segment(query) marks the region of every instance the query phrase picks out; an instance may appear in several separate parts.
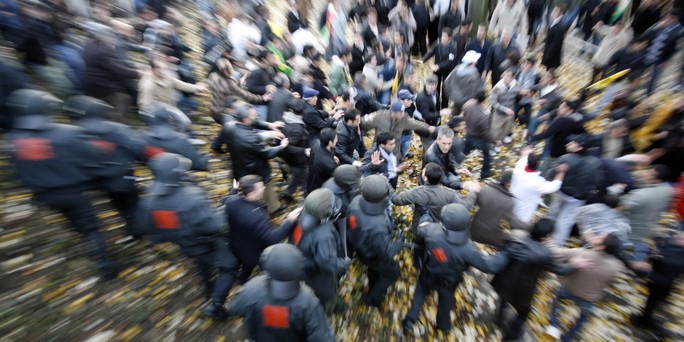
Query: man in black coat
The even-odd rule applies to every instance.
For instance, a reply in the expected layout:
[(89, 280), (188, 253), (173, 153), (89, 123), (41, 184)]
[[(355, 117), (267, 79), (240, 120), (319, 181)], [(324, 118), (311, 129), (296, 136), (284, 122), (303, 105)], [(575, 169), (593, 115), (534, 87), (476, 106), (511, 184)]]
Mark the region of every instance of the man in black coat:
[[(276, 69), (278, 62), (274, 54), (271, 50), (260, 48), (256, 60), (258, 68), (250, 72), (245, 81), (246, 89), (251, 93), (264, 96), (267, 92), (273, 94), (276, 90), (275, 84)], [(257, 111), (261, 120), (267, 120), (268, 108), (268, 101), (265, 104), (256, 106)]]
[(117, 58), (115, 50), (116, 38), (110, 27), (102, 25), (96, 24), (95, 37), (86, 43), (83, 54), (85, 64), (84, 93), (89, 96), (104, 100), (116, 108), (117, 113), (121, 116), (120, 121), (127, 112), (130, 100), (125, 93), (127, 88), (126, 81), (138, 78), (138, 72), (134, 69), (128, 68)]
[(306, 29), (308, 26), (301, 17), (299, 10), (301, 6), (305, 5), (305, 1), (296, 1), (294, 6), (292, 6), (292, 10), (288, 12), (287, 17), (287, 25), (289, 33), (293, 33), (301, 28)]
[[(236, 104), (237, 121), (232, 121), (225, 124), (224, 128), (227, 146), (230, 153), (233, 170), (233, 178), (238, 179), (247, 175), (259, 175), (267, 186), (265, 198), (269, 213), (273, 213), (281, 208), (271, 181), (271, 171), (268, 160), (278, 156), (288, 145), (290, 141), (277, 131), (271, 131), (263, 133), (259, 133), (255, 124), (258, 123), (256, 110), (250, 105), (245, 103)], [(273, 147), (269, 146), (264, 142), (264, 138), (270, 138), (281, 139), (279, 146)], [(275, 127), (272, 123), (270, 127)]]
[(560, 6), (556, 6), (552, 12), (552, 22), (548, 31), (544, 47), (542, 60), (541, 63), (548, 69), (553, 69), (557, 68), (561, 65), (563, 44), (567, 28), (562, 21), (563, 15), (563, 11)]
[(325, 128), (321, 133), (319, 138), (312, 143), (311, 148), (311, 155), (309, 167), (309, 181), (307, 187), (307, 194), (319, 188), (332, 176), (335, 169), (340, 163), (339, 158), (334, 153), (335, 146), (337, 142), (337, 135), (336, 131), (330, 128)]
[[(440, 42), (434, 45), (422, 59), (422, 63), (424, 63), (432, 57), (435, 57), (434, 63), (431, 67), (431, 71), (438, 77), (437, 92), (440, 95), (441, 85), (443, 81), (451, 72), (457, 64), (456, 56), (458, 52), (452, 42), (452, 31), (448, 28), (444, 28), (441, 32)], [(448, 94), (445, 92), (441, 94), (441, 100), (439, 104), (440, 108), (448, 108)]]
[(281, 197), (288, 202), (294, 202), (293, 196), (297, 188), (301, 188), (305, 194), (308, 180), (310, 149), (309, 145), (308, 132), (300, 114), (290, 112), (286, 112), (283, 118), (286, 126), (282, 128), (282, 132), (289, 141), (289, 144), (281, 154), (282, 157), (288, 165), (290, 177), (287, 188)]
[(491, 70), (491, 83), (494, 87), (500, 80), (505, 68), (502, 64), (513, 51), (519, 51), (518, 47), (512, 40), (512, 35), (508, 30), (504, 29), (501, 34), (500, 40), (490, 48), (485, 58), (484, 67), (485, 76)]
[(441, 32), (446, 28), (450, 29), (454, 33), (461, 25), (462, 19), (462, 15), (459, 9), (459, 1), (451, 1), (449, 9), (446, 13), (441, 14), (440, 19), (439, 17), (438, 31)]
[(337, 142), (335, 146), (335, 154), (340, 161), (340, 164), (350, 164), (358, 167), (362, 165), (358, 158), (365, 153), (365, 148), (360, 134), (359, 125), (361, 121), (361, 117), (360, 112), (356, 109), (347, 109), (344, 114), (343, 121), (338, 124), (336, 132), (337, 132)]
[(544, 271), (551, 271), (560, 275), (568, 274), (576, 268), (581, 268), (589, 265), (589, 261), (578, 258), (571, 260), (571, 264), (554, 264), (552, 252), (542, 243), (554, 230), (554, 221), (544, 218), (534, 224), (533, 230), (529, 234), (523, 230), (515, 230), (510, 233), (509, 240), (503, 249), (509, 258), (508, 265), (496, 275), (492, 281), (492, 285), (497, 292), (500, 299), (497, 311), (496, 322), (499, 327), (504, 327), (504, 320), (507, 303), (514, 307), (516, 313), (513, 321), (508, 324), (508, 328), (503, 333), (503, 341), (519, 340), (522, 336), (524, 324), (531, 309), (531, 304), (538, 282)]
[(344, 111), (333, 108), (333, 114), (332, 116), (316, 107), (319, 92), (317, 90), (306, 87), (303, 90), (302, 97), (307, 103), (304, 112), (303, 119), (306, 125), (309, 136), (309, 145), (313, 147), (313, 142), (319, 138), (321, 130), (327, 128), (334, 128), (338, 125), (338, 120), (344, 115)]
[(271, 100), (268, 105), (268, 110), (267, 121), (273, 123), (273, 122), (282, 121), (284, 112), (290, 111), (297, 112), (302, 112), (305, 107), (305, 103), (294, 95), (289, 89), (290, 85), (289, 79), (284, 74), (280, 74), (275, 77), (275, 85), (277, 88)]
[[(375, 112), (381, 109), (384, 106), (378, 102), (374, 97), (365, 90), (366, 86), (366, 77), (362, 73), (358, 73), (354, 75), (354, 86), (352, 89), (356, 92), (353, 98), (355, 104), (355, 108), (359, 110), (362, 116), (368, 114)], [(350, 94), (353, 94), (353, 91), (350, 91)]]
[(423, 91), (419, 93), (416, 98), (416, 110), (421, 114), (423, 121), (432, 126), (439, 126), (441, 119), (440, 111), (438, 109), (438, 98), (439, 94), (437, 92), (439, 81), (437, 75), (432, 75), (427, 78)]
[(461, 184), (460, 175), (468, 174), (466, 170), (460, 168), (460, 164), (465, 158), (462, 152), (462, 142), (460, 148), (451, 148), (455, 138), (453, 129), (447, 126), (444, 126), (439, 129), (436, 140), (427, 150), (423, 158), (423, 167), (429, 163), (434, 163), (442, 167), (444, 174), (442, 184), (453, 189), (457, 190), (461, 188)]
[(427, 36), (430, 23), (430, 17), (428, 8), (429, 4), (425, 5), (425, 0), (418, 0), (411, 8), (416, 25), (416, 29), (414, 33), (414, 44), (412, 48), (412, 54), (418, 56), (423, 56), (427, 51)]
[(229, 232), (229, 237), (233, 250), (241, 265), (241, 269), (237, 281), (242, 284), (248, 279), (259, 260), (260, 256), (264, 249), (285, 239), (292, 231), (302, 208), (294, 210), (288, 214), (286, 220), (278, 227), (273, 226), (267, 213), (260, 204), (264, 196), (265, 187), (261, 177), (254, 175), (248, 175), (238, 179), (239, 193), (235, 195), (231, 195), (221, 200), (225, 207)]
[(651, 43), (646, 52), (646, 56), (645, 60), (646, 64), (653, 67), (651, 78), (648, 87), (648, 95), (652, 94), (655, 89), (656, 83), (666, 63), (674, 56), (677, 51), (677, 42), (683, 33), (682, 26), (679, 22), (679, 17), (681, 14), (681, 9), (674, 9), (667, 12), (659, 22), (643, 34), (651, 39)]

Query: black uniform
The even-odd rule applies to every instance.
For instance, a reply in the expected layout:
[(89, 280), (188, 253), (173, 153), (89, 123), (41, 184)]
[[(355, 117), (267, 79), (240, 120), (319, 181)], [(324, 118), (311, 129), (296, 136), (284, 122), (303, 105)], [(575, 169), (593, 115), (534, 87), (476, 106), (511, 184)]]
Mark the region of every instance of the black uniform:
[(441, 92), (442, 84), (444, 80), (451, 72), (457, 64), (458, 62), (456, 58), (458, 52), (452, 42), (445, 45), (440, 42), (433, 45), (432, 47), (423, 58), (423, 62), (425, 62), (433, 56), (435, 57), (434, 64), (440, 68), (435, 73), (438, 77), (437, 94), (441, 94), (440, 109), (447, 108), (448, 106), (448, 94), (445, 92)]
[(348, 259), (338, 257), (339, 248), (338, 243), (340, 239), (333, 224), (335, 212), (339, 212), (339, 204), (330, 190), (324, 189), (317, 189), (306, 197), (304, 211), (300, 216), (297, 226), (293, 230), (290, 241), (301, 250), (306, 259), (305, 276), (305, 281), (314, 291), (328, 312), (334, 311), (336, 304), (335, 298), (337, 291), (337, 287), (339, 276), (345, 273), (350, 263)]
[(368, 267), (369, 290), (365, 300), (367, 304), (378, 307), (382, 304), (388, 288), (400, 277), (400, 268), (394, 257), (403, 247), (403, 241), (393, 239), (392, 225), (387, 214), (389, 199), (390, 186), (385, 178), (379, 175), (372, 175), (363, 180), (361, 187), (362, 195), (356, 197), (350, 205), (347, 217), (347, 224), (349, 237), (355, 249), (360, 261)]
[(404, 321), (404, 328), (409, 329), (418, 318), (423, 304), (428, 293), (434, 289), (438, 294), (438, 309), (436, 323), (436, 328), (447, 332), (451, 327), (450, 311), (455, 307), (454, 291), (463, 279), (463, 274), (471, 265), (485, 272), (497, 272), (505, 266), (507, 259), (503, 254), (499, 254), (491, 256), (483, 256), (468, 236), (468, 228), (470, 217), (468, 210), (460, 204), (449, 204), (442, 209), (442, 224), (436, 223), (430, 223), (421, 225), (418, 232), (425, 240), (426, 260), (421, 270), (418, 283), (416, 287), (409, 311)]
[[(205, 192), (202, 188), (183, 182), (184, 175), (190, 164), (189, 160), (178, 155), (163, 153), (152, 159), (150, 165), (155, 176), (155, 181), (149, 191), (149, 195), (141, 200), (138, 209), (136, 229), (138, 234), (146, 236), (155, 243), (170, 242), (178, 245), (183, 253), (194, 260), (202, 276), (207, 297), (211, 297), (212, 301), (222, 308), (228, 292), (236, 279), (238, 263), (226, 241), (222, 239), (220, 229), (223, 225), (219, 214), (211, 208)], [(211, 276), (213, 267), (218, 268), (219, 274), (212, 292)]]
[(99, 222), (90, 199), (86, 196), (85, 191), (95, 188), (95, 180), (103, 173), (105, 156), (91, 141), (94, 137), (86, 134), (84, 130), (76, 126), (56, 124), (49, 122), (48, 114), (55, 111), (60, 104), (59, 100), (44, 92), (24, 89), (12, 93), (7, 100), (7, 106), (16, 116), (13, 129), (7, 136), (11, 149), (11, 157), (16, 169), (18, 178), (33, 192), (36, 200), (61, 213), (69, 220), (76, 230), (95, 246), (93, 255), (98, 261), (98, 268), (106, 278), (116, 277), (111, 261), (106, 250), (106, 241), (99, 231)]
[(146, 157), (150, 159), (158, 154), (166, 152), (177, 154), (189, 159), (192, 161), (192, 170), (205, 171), (209, 170), (208, 161), (208, 156), (199, 152), (188, 140), (186, 136), (175, 131), (169, 123), (170, 118), (170, 114), (168, 110), (165, 106), (157, 106), (154, 111), (154, 116), (150, 124), (150, 130), (144, 133), (142, 138), (145, 144), (145, 151)]
[(230, 310), (231, 314), (245, 317), (247, 327), (252, 338), (257, 341), (277, 342), (282, 341), (315, 341), (330, 342), (334, 341), (334, 335), (319, 301), (309, 286), (300, 283), (304, 270), (305, 258), (297, 248), (287, 244), (277, 244), (265, 250), (260, 259), (261, 266), (267, 274), (254, 277), (237, 292), (231, 303)]
[(134, 221), (134, 217), (139, 197), (135, 185), (132, 167), (133, 161), (145, 162), (147, 158), (144, 153), (145, 145), (139, 134), (125, 125), (105, 120), (107, 113), (112, 107), (99, 100), (85, 96), (73, 96), (68, 102), (67, 109), (80, 126), (84, 128), (87, 133), (95, 137), (90, 141), (105, 155), (105, 167), (102, 181), (98, 183), (108, 194), (120, 214), (126, 221), (128, 230), (132, 228)]

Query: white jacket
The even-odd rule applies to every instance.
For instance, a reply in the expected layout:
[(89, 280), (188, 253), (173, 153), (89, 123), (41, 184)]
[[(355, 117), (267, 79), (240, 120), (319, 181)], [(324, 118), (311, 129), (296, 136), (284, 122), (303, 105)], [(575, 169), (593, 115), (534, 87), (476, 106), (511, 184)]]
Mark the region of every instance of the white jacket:
[(526, 169), (528, 159), (526, 155), (518, 161), (514, 170), (510, 188), (510, 192), (514, 197), (514, 206), (513, 213), (522, 221), (528, 223), (532, 220), (541, 202), (541, 195), (550, 194), (559, 190), (563, 182), (559, 180), (548, 181), (542, 177), (539, 171), (528, 172)]

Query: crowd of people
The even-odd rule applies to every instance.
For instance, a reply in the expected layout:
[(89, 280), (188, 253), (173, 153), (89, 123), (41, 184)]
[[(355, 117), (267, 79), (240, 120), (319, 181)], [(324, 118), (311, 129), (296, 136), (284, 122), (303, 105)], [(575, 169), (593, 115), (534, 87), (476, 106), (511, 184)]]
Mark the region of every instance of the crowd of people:
[[(411, 335), (430, 291), (439, 294), (435, 329), (450, 331), (456, 299), (454, 293), (471, 267), (494, 275), (490, 282), (500, 297), (495, 319), (504, 340), (521, 340), (538, 281), (546, 271), (556, 273), (561, 280), (545, 334), (564, 341), (576, 339), (611, 282), (623, 271), (647, 280), (648, 304), (631, 322), (661, 338), (666, 334), (653, 312), (666, 301), (684, 267), (684, 167), (684, 97), (677, 95), (658, 112), (643, 109), (656, 90), (678, 92), (682, 85), (681, 42), (684, 18), (681, 1), (636, 0), (626, 7), (616, 0), (552, 1), (330, 0), (322, 13), (312, 13), (311, 0), (291, 0), (285, 31), (273, 24), (269, 7), (258, 1), (196, 1), (196, 10), (203, 23), (199, 48), (191, 48), (181, 33), (190, 16), (165, 0), (101, 2), (3, 0), (0, 19), (3, 42), (18, 59), (0, 58), (0, 119), (18, 177), (39, 203), (62, 213), (88, 242), (103, 280), (117, 277), (118, 269), (108, 252), (91, 196), (94, 191), (107, 195), (126, 223), (127, 233), (136, 239), (177, 244), (199, 269), (208, 302), (203, 313), (218, 320), (234, 315), (245, 316), (251, 336), (257, 340), (335, 340), (327, 317), (348, 308), (337, 289), (354, 259), (363, 265), (369, 281), (362, 302), (383, 312), (388, 291), (402, 273), (396, 254), (409, 247), (418, 273), (410, 309), (401, 322), (405, 332)], [(564, 41), (569, 34), (582, 40), (581, 55), (594, 72), (582, 94), (567, 94), (558, 68), (564, 64)], [(225, 157), (234, 183), (229, 195), (214, 204), (188, 174), (192, 171), (209, 171), (211, 155), (200, 148), (208, 142), (214, 159)], [(556, 318), (560, 299), (571, 299), (581, 313), (565, 333)], [(219, 130), (210, 143), (197, 134), (198, 114), (212, 118)], [(395, 224), (392, 207), (413, 205), (412, 225), (404, 230)], [(493, 162), (513, 150), (514, 139), (523, 139), (526, 143), (512, 168)], [(155, 181), (140, 195), (133, 169), (148, 166)], [(661, 234), (661, 214), (675, 211), (680, 223)], [(399, 190), (399, 179), (411, 177), (409, 168), (419, 169), (411, 189)], [(589, 129), (588, 123), (599, 118), (609, 122), (601, 133)], [(662, 84), (663, 70), (679, 72), (674, 84)], [(648, 142), (638, 144), (633, 137), (642, 130), (649, 134)], [(271, 222), (296, 204), (280, 225)], [(60, 125), (51, 121), (56, 114), (72, 123)], [(241, 284), (227, 309), (228, 293)], [(599, 97), (593, 109), (586, 105), (588, 97)], [(196, 95), (211, 95), (206, 107)], [(464, 163), (470, 155), (480, 171)], [(506, 319), (509, 305), (516, 311), (513, 319)], [(280, 171), (287, 185), (273, 177)], [(411, 149), (414, 139), (423, 148)]]

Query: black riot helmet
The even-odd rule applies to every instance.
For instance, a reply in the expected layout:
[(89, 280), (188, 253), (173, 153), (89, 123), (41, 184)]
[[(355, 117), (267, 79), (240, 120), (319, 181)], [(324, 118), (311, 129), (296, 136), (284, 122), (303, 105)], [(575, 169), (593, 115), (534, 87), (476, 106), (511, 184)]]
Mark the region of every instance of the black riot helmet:
[(16, 118), (12, 127), (22, 129), (42, 129), (46, 127), (49, 122), (48, 117), (58, 112), (63, 102), (53, 95), (47, 92), (31, 89), (20, 89), (11, 93), (6, 100), (6, 107)]
[(106, 118), (109, 114), (113, 107), (101, 100), (89, 96), (81, 95), (78, 95), (68, 98), (64, 106), (65, 112), (73, 119), (77, 120), (85, 118)]
[(299, 291), (299, 282), (304, 278), (306, 259), (302, 252), (294, 245), (283, 243), (270, 246), (263, 251), (260, 257), (259, 263), (269, 277), (269, 289), (272, 296), (278, 299), (288, 299), (297, 295)]
[(340, 215), (341, 205), (341, 200), (335, 196), (331, 190), (322, 188), (312, 191), (306, 198), (304, 204), (304, 210), (309, 214), (323, 221), (334, 221), (338, 219)]
[(161, 153), (152, 158), (149, 163), (149, 166), (155, 176), (155, 180), (150, 190), (153, 195), (166, 195), (171, 193), (175, 189), (181, 186), (181, 183), (186, 179), (188, 171), (193, 163), (188, 159), (179, 155), (171, 153)]

